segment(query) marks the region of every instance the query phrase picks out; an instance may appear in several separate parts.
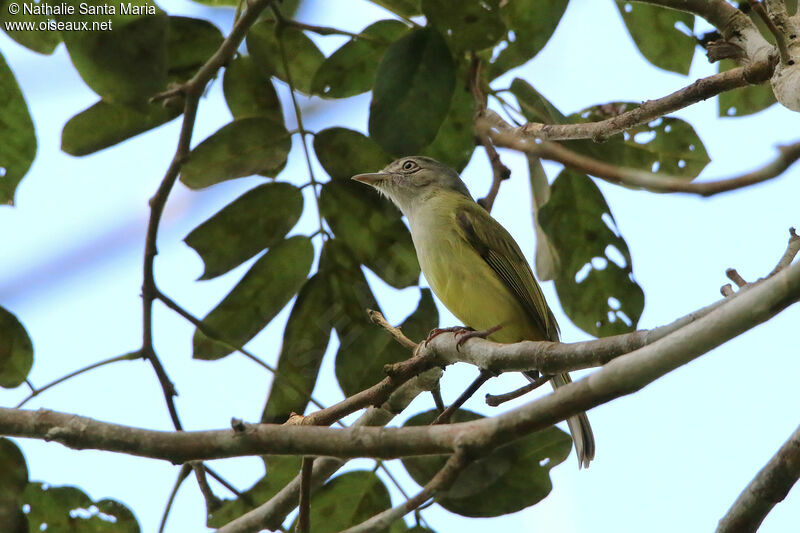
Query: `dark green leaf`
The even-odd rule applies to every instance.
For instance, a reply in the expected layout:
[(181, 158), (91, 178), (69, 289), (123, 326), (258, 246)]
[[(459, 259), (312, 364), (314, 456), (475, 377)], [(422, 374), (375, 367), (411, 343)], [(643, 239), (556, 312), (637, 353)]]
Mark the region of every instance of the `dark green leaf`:
[(24, 504), (29, 506), (28, 519), (30, 531), (40, 531), (67, 532), (96, 533), (138, 533), (140, 529), (137, 521), (131, 510), (117, 501), (106, 499), (94, 502), (81, 490), (72, 486), (49, 487), (40, 483), (32, 482), (26, 487), (23, 497)]
[(0, 100), (0, 203), (13, 205), (16, 187), (27, 172), (35, 157), (37, 145), (34, 127), (23, 95), (12, 72), (6, 63), (4, 58), (0, 54), (0, 92), (3, 96)]
[(420, 5), (420, 0), (370, 0), (375, 4), (382, 6), (388, 10), (408, 18), (422, 14), (422, 11)]
[(384, 200), (373, 190), (359, 183), (339, 181), (330, 181), (322, 186), (320, 197), (320, 211), (339, 240), (347, 245), (356, 260), (368, 267), (388, 283), (396, 288), (403, 288), (416, 284), (419, 278), (420, 270), (410, 233), (402, 221), (399, 211), (389, 202)]
[[(492, 517), (515, 512), (538, 503), (550, 493), (552, 486), (549, 474), (551, 469), (565, 460), (571, 449), (570, 437), (554, 425), (543, 430), (533, 433), (497, 449), (487, 456), (467, 466), (460, 474), (449, 490), (437, 497), (437, 502), (445, 508), (460, 515), (474, 517)], [(441, 456), (423, 456), (402, 459), (403, 464), (413, 479), (420, 485), (426, 484), (444, 465), (448, 458)], [(429, 424), (438, 414), (435, 410), (417, 414), (404, 424), (410, 426)], [(454, 415), (453, 422), (463, 422), (484, 418), (479, 414), (460, 409)]]
[[(309, 521), (315, 533), (333, 533), (338, 532), (360, 523), (376, 514), (391, 507), (391, 501), (389, 493), (382, 481), (374, 472), (366, 471), (351, 471), (332, 479), (316, 492), (311, 500)], [(295, 524), (290, 528), (294, 530)]]
[(568, 0), (515, 0), (503, 3), (501, 10), (501, 16), (507, 27), (515, 33), (512, 41), (509, 35), (506, 47), (501, 51), (489, 69), (489, 78), (493, 79), (509, 70), (525, 63), (531, 59), (546, 45), (556, 28), (566, 8)]
[(210, 515), (207, 521), (207, 526), (211, 528), (218, 528), (238, 517), (257, 506), (270, 499), (289, 483), (300, 471), (302, 458), (294, 456), (263, 456), (267, 473), (254, 485), (243, 493), (243, 497), (231, 500), (225, 500), (220, 507)]
[(644, 307), (644, 295), (640, 286), (633, 280), (631, 255), (626, 243), (620, 234), (610, 210), (601, 192), (589, 177), (570, 170), (563, 170), (552, 185), (550, 199), (539, 211), (539, 222), (558, 253), (559, 263), (555, 286), (564, 311), (575, 324), (588, 333), (598, 337), (629, 332), (635, 329)]
[(392, 161), (392, 157), (384, 152), (373, 140), (356, 131), (338, 127), (322, 130), (315, 136), (313, 145), (318, 160), (330, 177), (334, 180), (348, 180), (356, 174), (368, 172), (375, 172), (383, 168)]
[[(475, 108), (474, 98), (468, 87), (462, 84), (457, 84), (450, 104), (450, 108), (433, 142), (424, 150), (423, 154), (433, 158), (461, 172), (468, 164), (475, 149), (475, 135), (473, 127)], [(467, 69), (462, 69), (464, 75), (459, 75), (459, 79), (465, 79)]]
[[(156, 14), (122, 15), (120, 10), (114, 15), (99, 14), (95, 15), (80, 14), (77, 0), (70, 0), (76, 11), (73, 15), (58, 17), (60, 22), (67, 24), (87, 23), (90, 29), (86, 31), (63, 31), (61, 34), (74, 66), (86, 84), (106, 101), (114, 103), (145, 103), (147, 99), (165, 88), (167, 83), (168, 60), (167, 55), (167, 41), (169, 21), (167, 15), (159, 10)], [(107, 3), (103, 0), (93, 0), (87, 3), (103, 13)], [(112, 29), (108, 31), (91, 30), (93, 24), (110, 24)], [(155, 7), (144, 0), (135, 0), (132, 5)]]
[[(58, 31), (49, 27), (47, 22), (53, 18), (48, 15), (36, 15), (25, 13), (24, 9), (16, 15), (10, 15), (7, 6), (13, 0), (0, 0), (0, 21), (6, 34), (20, 44), (36, 52), (43, 54), (51, 54), (62, 40)], [(53, 7), (59, 4), (56, 0), (41, 0), (36, 2), (36, 6), (46, 6)], [(13, 29), (8, 25), (9, 23), (22, 26)], [(34, 30), (27, 25), (33, 25)]]
[[(292, 27), (283, 27), (279, 36), (275, 23), (270, 20), (265, 20), (253, 25), (246, 38), (247, 49), (263, 72), (268, 75), (273, 75), (288, 83), (290, 75), (293, 87), (306, 94), (310, 94), (313, 77), (324, 59), (324, 55), (319, 50), (312, 40), (305, 35), (302, 30)], [(287, 74), (284, 62), (284, 57), (290, 69)]]
[(9, 388), (17, 387), (25, 381), (33, 363), (33, 348), (32, 343), (24, 327), (12, 313), (0, 307), (0, 387)]
[(259, 70), (250, 56), (238, 56), (226, 67), (223, 82), (223, 90), (228, 107), (235, 118), (242, 118), (256, 116), (264, 116), (283, 123), (283, 113), (280, 101), (272, 81)]
[(317, 274), (310, 278), (299, 292), (286, 326), (276, 372), (268, 399), (262, 414), (262, 423), (284, 423), (292, 412), (300, 414), (304, 413), (315, 385), (321, 363), (329, 342), (332, 316), (335, 305), (331, 300), (327, 278), (324, 274)]
[(634, 42), (644, 57), (652, 64), (663, 69), (683, 74), (688, 74), (696, 44), (695, 38), (678, 29), (679, 26), (685, 26), (685, 30), (692, 32), (694, 24), (694, 15), (688, 13), (653, 5), (617, 0), (616, 4)]
[(200, 189), (227, 180), (252, 175), (257, 173), (270, 176), (276, 176), (285, 166), (291, 146), (291, 139), (282, 122), (266, 117), (249, 117), (235, 120), (224, 126), (193, 149), (181, 170), (181, 182), (193, 189)]
[[(386, 332), (368, 323), (363, 328), (361, 323), (354, 320), (350, 327), (340, 328), (340, 337), (341, 345), (336, 357), (335, 371), (338, 382), (346, 396), (350, 396), (381, 381), (386, 375), (383, 369), (384, 365), (405, 360), (411, 356), (409, 351), (391, 338)], [(438, 313), (429, 289), (422, 289), (417, 309), (399, 326), (410, 339), (423, 340), (431, 330), (438, 326)], [(366, 315), (362, 309), (361, 314)]]
[(298, 220), (303, 210), (303, 199), (301, 191), (296, 187), (287, 183), (266, 183), (254, 188), (242, 195), (195, 229), (185, 238), (185, 242), (196, 251), (204, 261), (205, 269), (200, 279), (210, 279), (225, 273), (267, 248), (281, 241)]
[(61, 149), (68, 154), (75, 156), (87, 155), (114, 145), (165, 123), (180, 115), (182, 110), (172, 107), (165, 107), (160, 103), (149, 104), (135, 107), (124, 104), (116, 104), (100, 101), (71, 118), (63, 127)]
[(367, 38), (355, 38), (345, 44), (337, 50), (321, 64), (313, 79), (312, 92), (323, 97), (336, 98), (345, 98), (368, 91), (373, 86), (378, 65), (389, 45), (408, 31), (408, 26), (396, 20), (381, 20), (367, 27), (360, 33)]
[(548, 100), (525, 81), (519, 78), (515, 78), (510, 86), (510, 90), (515, 97), (523, 114), (528, 121), (549, 124), (558, 124), (567, 123), (568, 119)]
[[(597, 143), (591, 140), (583, 140), (564, 142), (566, 147), (593, 157), (616, 165), (656, 172), (661, 172), (692, 179), (696, 177), (710, 161), (709, 157), (702, 142), (690, 124), (678, 118), (664, 117), (626, 130), (622, 135), (617, 135), (602, 143)], [(591, 122), (605, 119), (635, 107), (634, 103), (610, 103), (604, 105), (591, 107), (568, 117), (571, 122)]]
[(168, 56), (168, 73), (183, 80), (187, 79), (197, 71), (216, 51), (222, 43), (223, 37), (219, 29), (213, 24), (207, 20), (178, 16), (169, 16), (169, 28), (167, 44)]
[[(768, 82), (760, 85), (751, 85), (744, 87), (721, 93), (718, 98), (718, 115), (721, 117), (735, 117), (744, 116), (756, 113), (769, 107), (774, 104), (776, 100), (771, 86)], [(723, 60), (719, 62), (719, 73), (738, 66), (731, 60)]]
[(22, 510), (22, 494), (28, 482), (28, 471), (24, 456), (15, 443), (9, 439), (0, 437), (0, 478), (2, 482), (0, 486), (0, 523), (3, 527), (3, 531), (10, 533), (28, 533), (28, 520)]
[(456, 9), (450, 0), (422, 0), (422, 9), (428, 21), (436, 27), (442, 34), (446, 35), (454, 50), (480, 50), (491, 47), (497, 43), (507, 32), (506, 27), (500, 15), (499, 0), (468, 0), (460, 2)]
[(446, 43), (440, 34), (433, 27), (413, 31), (392, 44), (386, 52), (378, 68), (369, 115), (369, 135), (386, 151), (398, 156), (418, 153), (433, 141), (448, 112), (455, 84), (456, 67)]
[[(225, 298), (202, 321), (215, 336), (234, 346), (243, 346), (265, 327), (292, 298), (304, 284), (314, 258), (314, 251), (309, 237), (294, 236), (271, 247), (269, 251), (255, 262), (251, 268)], [(212, 360), (230, 354), (231, 350), (227, 345), (212, 340), (197, 329), (193, 341), (193, 358)]]

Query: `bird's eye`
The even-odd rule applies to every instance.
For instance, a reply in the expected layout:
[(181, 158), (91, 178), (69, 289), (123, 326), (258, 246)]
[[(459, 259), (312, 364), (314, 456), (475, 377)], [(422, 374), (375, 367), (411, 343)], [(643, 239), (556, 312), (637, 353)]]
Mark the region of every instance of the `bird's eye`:
[(412, 160), (408, 160), (403, 163), (402, 168), (403, 170), (407, 171), (411, 171), (415, 170), (420, 167), (413, 161)]

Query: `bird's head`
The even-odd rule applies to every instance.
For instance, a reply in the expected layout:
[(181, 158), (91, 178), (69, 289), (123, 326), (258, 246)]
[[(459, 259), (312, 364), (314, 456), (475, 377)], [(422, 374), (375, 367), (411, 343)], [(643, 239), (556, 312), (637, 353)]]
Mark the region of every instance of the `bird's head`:
[(378, 173), (359, 174), (351, 178), (355, 180), (370, 185), (386, 196), (396, 204), (407, 217), (414, 207), (421, 205), (424, 201), (442, 193), (449, 192), (463, 195), (471, 199), (470, 193), (456, 171), (431, 158), (423, 156), (409, 156), (395, 160)]

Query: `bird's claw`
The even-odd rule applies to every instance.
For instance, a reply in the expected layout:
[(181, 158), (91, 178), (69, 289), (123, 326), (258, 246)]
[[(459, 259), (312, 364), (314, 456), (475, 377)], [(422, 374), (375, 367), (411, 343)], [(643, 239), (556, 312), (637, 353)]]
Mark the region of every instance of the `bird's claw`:
[(465, 329), (454, 333), (457, 338), (456, 348), (460, 353), (460, 347), (468, 340), (474, 338), (481, 338), (486, 339), (490, 335), (503, 328), (503, 325), (498, 325), (482, 331), (477, 331), (469, 329)]
[(471, 328), (460, 326), (454, 326), (452, 327), (440, 328), (436, 328), (432, 329), (424, 342), (424, 345), (427, 346), (433, 339), (441, 334), (445, 333), (454, 332), (457, 337), (460, 334), (466, 333), (475, 331)]

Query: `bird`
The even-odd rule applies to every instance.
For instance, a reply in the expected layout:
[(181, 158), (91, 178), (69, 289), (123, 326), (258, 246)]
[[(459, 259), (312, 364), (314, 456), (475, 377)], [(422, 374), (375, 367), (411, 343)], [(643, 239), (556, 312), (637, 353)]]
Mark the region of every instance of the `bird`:
[[(409, 156), (395, 160), (379, 172), (358, 174), (351, 179), (372, 187), (395, 204), (407, 219), (422, 272), (434, 294), (467, 327), (485, 333), (488, 339), (500, 343), (513, 343), (525, 340), (560, 341), (560, 329), (519, 246), (507, 230), (475, 201), (457, 172), (432, 158), (423, 156)], [(567, 419), (580, 467), (588, 467), (595, 454), (595, 443), (592, 429), (585, 412)], [(569, 373), (561, 373), (551, 379), (552, 387), (558, 388), (571, 382)], [(532, 381), (538, 374), (530, 371), (526, 376)]]

